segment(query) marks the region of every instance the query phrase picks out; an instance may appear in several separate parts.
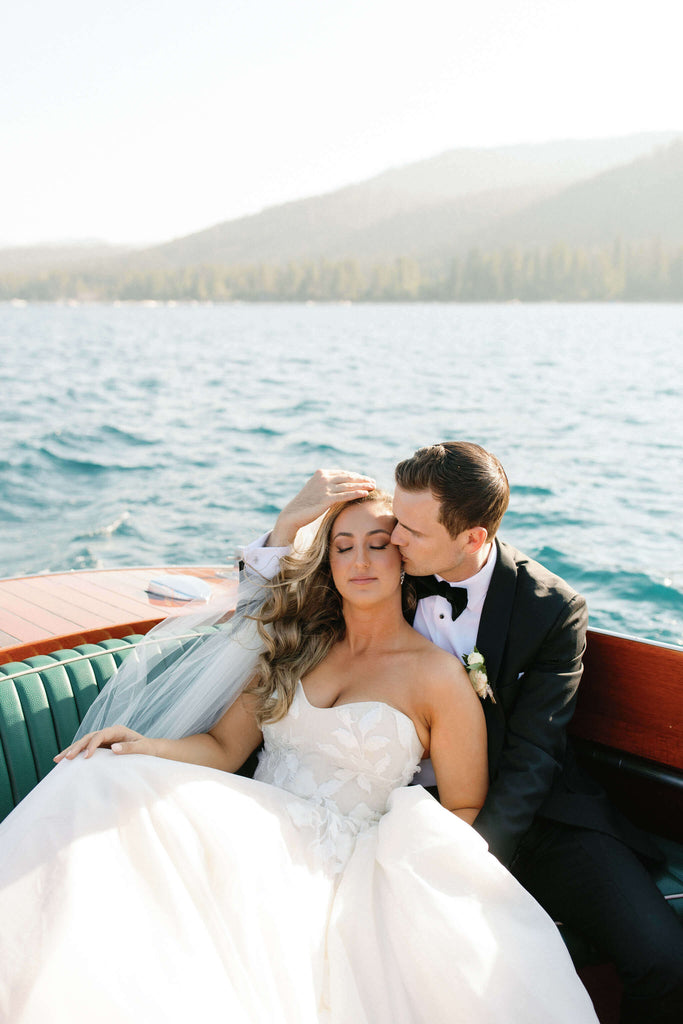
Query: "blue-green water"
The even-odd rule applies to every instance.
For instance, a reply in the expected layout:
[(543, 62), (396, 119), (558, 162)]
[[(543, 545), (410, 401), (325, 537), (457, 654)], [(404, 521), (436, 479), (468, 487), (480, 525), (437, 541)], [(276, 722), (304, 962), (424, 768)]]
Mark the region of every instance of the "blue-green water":
[(588, 597), (593, 626), (683, 644), (683, 307), (674, 305), (87, 305), (77, 306), (0, 304), (0, 576), (121, 564), (231, 562), (235, 546), (267, 529), (279, 507), (318, 465), (341, 466), (371, 473), (391, 487), (393, 464), (422, 444), (457, 437), (475, 440), (500, 456), (512, 484), (512, 500), (501, 535), (558, 572)]

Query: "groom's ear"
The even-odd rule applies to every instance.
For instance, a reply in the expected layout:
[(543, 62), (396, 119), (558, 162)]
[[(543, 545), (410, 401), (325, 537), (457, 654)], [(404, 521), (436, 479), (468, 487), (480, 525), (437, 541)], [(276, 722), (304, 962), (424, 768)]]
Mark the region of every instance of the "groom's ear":
[(465, 531), (466, 535), (466, 549), (468, 554), (476, 554), (484, 545), (487, 541), (488, 537), (488, 531), (483, 527), (474, 527)]

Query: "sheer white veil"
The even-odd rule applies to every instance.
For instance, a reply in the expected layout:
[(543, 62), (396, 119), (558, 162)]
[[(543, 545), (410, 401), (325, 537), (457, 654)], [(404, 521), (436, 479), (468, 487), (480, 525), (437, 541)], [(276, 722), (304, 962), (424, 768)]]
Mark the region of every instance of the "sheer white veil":
[(236, 598), (213, 600), (197, 612), (168, 618), (152, 629), (130, 652), (87, 711), (75, 737), (115, 724), (125, 725), (147, 736), (177, 738), (208, 730), (237, 698), (253, 675), (263, 644), (253, 617), (267, 596), (268, 582), (242, 570), (237, 596), (237, 608), (229, 619)]
[[(260, 653), (265, 649), (254, 618), (269, 593), (270, 581), (247, 567), (241, 569), (235, 609), (235, 598), (213, 599), (197, 612), (167, 618), (152, 629), (130, 652), (85, 714), (74, 739), (114, 724), (124, 725), (150, 737), (180, 738), (210, 729), (237, 698), (254, 674)], [(300, 530), (289, 553), (300, 557), (308, 550), (324, 517), (320, 517)]]

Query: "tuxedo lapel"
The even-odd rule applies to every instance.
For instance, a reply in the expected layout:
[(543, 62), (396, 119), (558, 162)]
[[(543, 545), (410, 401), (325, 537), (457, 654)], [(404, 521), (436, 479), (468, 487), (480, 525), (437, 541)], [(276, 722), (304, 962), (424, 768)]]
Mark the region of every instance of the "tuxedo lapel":
[(495, 694), (506, 642), (516, 589), (517, 569), (508, 546), (496, 540), (497, 552), (497, 559), (482, 610), (477, 637), (477, 648), (484, 656), (490, 683)]

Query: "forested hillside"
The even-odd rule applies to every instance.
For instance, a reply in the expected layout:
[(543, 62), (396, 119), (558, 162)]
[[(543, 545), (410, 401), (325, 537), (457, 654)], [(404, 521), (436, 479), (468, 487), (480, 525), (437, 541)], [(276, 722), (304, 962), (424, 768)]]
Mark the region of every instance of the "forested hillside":
[(331, 194), (289, 203), (146, 250), (112, 251), (101, 246), (58, 251), (45, 250), (0, 252), (0, 299), (54, 300), (377, 301), (416, 300), (469, 301), (593, 301), (683, 301), (683, 139), (669, 136), (636, 136), (625, 139), (579, 141), (486, 150), (459, 150), (387, 173)]

